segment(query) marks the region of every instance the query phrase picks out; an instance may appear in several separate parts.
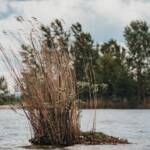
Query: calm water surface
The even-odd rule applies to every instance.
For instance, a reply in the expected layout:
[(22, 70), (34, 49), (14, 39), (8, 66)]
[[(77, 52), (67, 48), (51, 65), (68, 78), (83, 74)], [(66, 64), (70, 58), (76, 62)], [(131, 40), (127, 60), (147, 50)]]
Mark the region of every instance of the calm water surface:
[[(122, 138), (126, 138), (131, 142), (134, 144), (122, 145), (98, 145), (92, 146), (78, 145), (70, 147), (64, 148), (64, 150), (150, 150), (150, 110), (127, 110), (103, 109), (99, 109), (101, 110), (96, 110), (96, 114), (97, 118), (96, 123), (96, 129), (97, 131), (101, 131), (110, 135), (117, 136)], [(24, 148), (24, 146), (29, 146), (30, 144), (27, 140), (31, 138), (30, 130), (30, 126), (29, 123), (21, 110), (18, 110), (17, 113), (9, 109), (1, 109), (0, 112), (0, 150), (36, 150), (38, 149), (43, 150), (52, 150), (52, 148), (48, 147), (43, 148), (41, 147), (32, 147)], [(91, 130), (92, 126), (92, 122), (94, 114), (94, 110), (82, 110), (81, 115), (81, 129), (84, 131)], [(53, 150), (61, 150), (58, 148), (53, 148)]]

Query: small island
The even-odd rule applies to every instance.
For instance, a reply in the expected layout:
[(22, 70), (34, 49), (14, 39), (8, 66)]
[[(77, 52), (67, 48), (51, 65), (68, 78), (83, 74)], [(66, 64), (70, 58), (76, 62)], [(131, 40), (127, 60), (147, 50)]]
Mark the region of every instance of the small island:
[[(78, 144), (91, 145), (97, 145), (110, 144), (114, 145), (119, 144), (130, 144), (127, 139), (120, 139), (120, 138), (107, 135), (101, 132), (93, 132), (89, 131), (91, 132), (81, 132), (81, 136), (80, 134), (78, 141), (75, 141), (74, 144)], [(46, 137), (41, 137), (40, 139), (36, 139), (36, 138), (28, 140), (34, 145), (51, 145), (51, 144), (47, 139)], [(65, 145), (61, 144), (63, 145), (58, 145), (61, 146), (67, 146)], [(57, 144), (56, 146), (58, 146)]]

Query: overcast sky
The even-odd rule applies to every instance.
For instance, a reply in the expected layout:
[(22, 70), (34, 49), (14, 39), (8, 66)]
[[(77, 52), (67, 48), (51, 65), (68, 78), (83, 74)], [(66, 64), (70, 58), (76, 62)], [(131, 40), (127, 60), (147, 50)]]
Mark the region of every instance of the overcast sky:
[[(149, 24), (150, 20), (150, 0), (0, 0), (0, 31), (9, 29), (13, 30), (17, 25), (14, 18), (16, 16), (22, 16), (27, 19), (33, 16), (37, 18), (41, 21), (48, 24), (51, 21), (56, 18), (63, 19), (67, 25), (71, 25), (72, 23), (79, 22), (82, 24), (84, 29), (92, 34), (93, 37), (96, 42), (101, 43), (110, 39), (113, 38), (122, 43), (123, 42), (123, 35), (122, 37), (124, 27), (129, 24), (131, 20), (141, 19), (147, 21)], [(9, 76), (4, 66), (2, 65), (0, 59), (0, 75), (7, 75), (7, 79), (10, 81)], [(1, 43), (5, 41), (0, 32)]]

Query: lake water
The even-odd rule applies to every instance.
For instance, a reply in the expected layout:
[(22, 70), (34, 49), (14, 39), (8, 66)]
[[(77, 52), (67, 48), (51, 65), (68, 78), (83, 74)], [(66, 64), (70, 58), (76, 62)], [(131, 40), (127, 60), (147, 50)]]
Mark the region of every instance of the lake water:
[[(91, 146), (79, 145), (63, 148), (66, 150), (150, 150), (150, 110), (125, 110), (105, 109), (98, 109), (100, 110), (96, 110), (96, 130), (99, 131), (106, 133), (110, 135), (117, 136), (122, 138), (126, 138), (131, 142), (134, 144), (118, 145), (99, 145)], [(48, 147), (42, 148), (38, 147), (34, 147), (22, 148), (31, 144), (27, 140), (31, 138), (30, 130), (30, 126), (29, 123), (21, 110), (18, 110), (17, 113), (9, 109), (1, 109), (0, 112), (0, 150), (29, 150), (34, 149), (34, 150), (38, 149), (43, 150), (47, 149), (51, 150), (52, 148)], [(91, 130), (92, 126), (92, 122), (94, 114), (94, 110), (82, 110), (81, 115), (81, 129), (84, 131)], [(55, 148), (55, 150), (59, 150), (59, 148)]]

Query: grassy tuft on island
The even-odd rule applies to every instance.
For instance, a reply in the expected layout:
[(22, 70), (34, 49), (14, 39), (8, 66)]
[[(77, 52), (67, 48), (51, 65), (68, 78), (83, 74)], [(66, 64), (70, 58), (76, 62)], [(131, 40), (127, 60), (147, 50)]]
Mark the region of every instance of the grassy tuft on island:
[(129, 144), (129, 143), (127, 139), (121, 139), (117, 137), (115, 137), (105, 134), (101, 132), (82, 132), (82, 135), (80, 137), (80, 144), (88, 144), (92, 145), (107, 144)]

